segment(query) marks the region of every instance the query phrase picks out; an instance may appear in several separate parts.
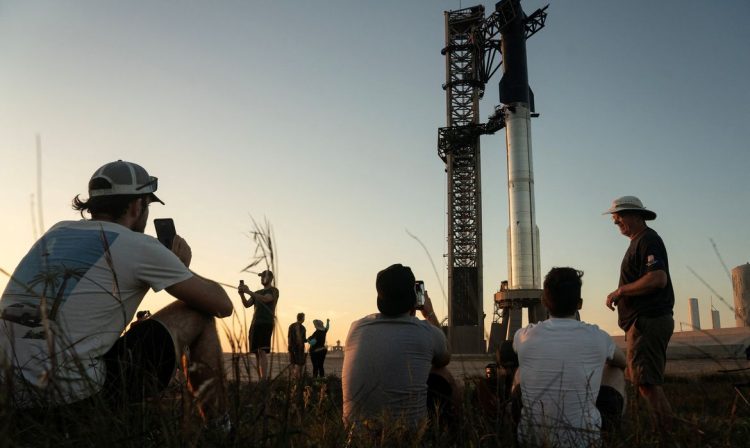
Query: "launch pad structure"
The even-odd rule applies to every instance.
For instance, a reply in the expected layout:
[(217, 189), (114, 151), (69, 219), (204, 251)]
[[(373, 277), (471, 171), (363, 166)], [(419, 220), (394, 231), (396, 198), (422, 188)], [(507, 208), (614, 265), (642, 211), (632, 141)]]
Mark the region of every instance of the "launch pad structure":
[[(446, 81), (443, 87), (446, 93), (447, 125), (438, 130), (438, 155), (446, 163), (448, 214), (448, 336), (454, 353), (484, 353), (487, 349), (484, 337), (481, 188), (480, 135), (493, 134), (505, 127), (508, 164), (509, 225), (508, 234), (509, 284), (495, 295), (495, 310), (490, 339), (490, 350), (509, 337), (520, 327), (520, 312), (527, 307), (531, 318), (547, 317), (540, 299), (539, 242), (534, 213), (533, 174), (531, 158), (530, 117), (535, 116), (532, 92), (528, 86), (525, 40), (544, 27), (547, 6), (526, 17), (518, 0), (504, 0), (495, 4), (495, 11), (486, 18), (484, 5), (445, 12), (445, 46), (442, 51), (446, 61)], [(502, 65), (503, 74), (500, 84), (500, 104), (485, 124), (479, 122), (479, 104), (488, 81)]]

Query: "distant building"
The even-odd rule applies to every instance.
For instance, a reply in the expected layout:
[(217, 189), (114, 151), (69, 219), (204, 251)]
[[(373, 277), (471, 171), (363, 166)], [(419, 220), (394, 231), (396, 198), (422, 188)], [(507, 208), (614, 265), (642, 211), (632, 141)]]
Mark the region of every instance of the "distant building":
[(691, 322), (690, 322), (692, 330), (701, 330), (699, 307), (698, 306), (698, 298), (689, 298), (689, 307)]
[(719, 311), (712, 306), (711, 310), (712, 322), (712, 327), (713, 329), (717, 329), (721, 328), (720, 318)]
[(343, 346), (340, 345), (340, 340), (336, 340), (336, 345), (330, 348), (332, 349), (329, 349), (333, 352), (343, 352)]
[(750, 263), (745, 263), (747, 264), (738, 266), (732, 269), (731, 273), (734, 295), (735, 315), (736, 327), (745, 327), (750, 326), (750, 316), (747, 315), (750, 308)]

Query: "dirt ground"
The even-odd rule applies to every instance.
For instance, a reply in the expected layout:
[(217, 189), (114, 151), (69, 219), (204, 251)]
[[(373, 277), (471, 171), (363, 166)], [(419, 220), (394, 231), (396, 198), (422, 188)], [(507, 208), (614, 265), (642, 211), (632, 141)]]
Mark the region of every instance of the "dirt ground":
[[(723, 370), (728, 370), (750, 368), (750, 361), (743, 359), (676, 359), (667, 361), (667, 375), (691, 377), (718, 373)], [(451, 373), (457, 378), (483, 376), (485, 367), (489, 363), (494, 361), (487, 355), (454, 355), (449, 366)], [(343, 364), (343, 354), (329, 354), (325, 363), (325, 369), (326, 375), (332, 374), (340, 376)], [(272, 361), (271, 374), (275, 376), (287, 368), (289, 362), (287, 353), (275, 353), (270, 355)], [(257, 381), (254, 370), (254, 358), (242, 354), (239, 358), (240, 366), (240, 374), (243, 380), (247, 381), (247, 371), (251, 370), (252, 380)], [(225, 357), (227, 372), (231, 378), (231, 363), (232, 355), (227, 353)], [(312, 371), (312, 366), (308, 357), (307, 366), (308, 373)], [(247, 369), (248, 364), (251, 368)]]

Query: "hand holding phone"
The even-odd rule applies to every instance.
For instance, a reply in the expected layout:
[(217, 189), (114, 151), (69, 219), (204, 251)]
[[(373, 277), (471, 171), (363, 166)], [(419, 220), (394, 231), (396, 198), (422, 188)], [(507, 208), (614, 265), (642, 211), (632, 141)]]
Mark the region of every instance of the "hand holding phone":
[(154, 225), (156, 232), (158, 240), (166, 247), (171, 251), (176, 233), (173, 219), (169, 218), (165, 218), (163, 219), (154, 219)]
[(254, 306), (255, 301), (252, 295), (247, 299), (245, 294), (250, 292), (249, 288), (245, 284), (243, 279), (239, 281), (238, 291), (240, 295), (243, 304), (246, 308)]

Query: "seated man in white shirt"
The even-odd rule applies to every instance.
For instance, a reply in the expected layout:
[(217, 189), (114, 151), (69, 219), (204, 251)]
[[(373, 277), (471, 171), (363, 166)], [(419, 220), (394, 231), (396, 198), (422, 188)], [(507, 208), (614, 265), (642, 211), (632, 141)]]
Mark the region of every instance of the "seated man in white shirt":
[[(595, 325), (584, 323), (576, 319), (577, 311), (582, 307), (581, 290), (583, 272), (570, 268), (552, 268), (545, 278), (544, 283), (543, 301), (550, 314), (550, 320), (528, 325), (514, 335), (514, 349), (518, 354), (522, 409), (517, 433), (519, 442), (523, 446), (553, 446), (560, 447), (597, 446), (601, 441), (602, 416), (597, 406), (614, 404), (621, 409), (624, 404), (622, 388), (616, 386), (626, 364), (624, 353), (616, 347), (611, 337)], [(606, 363), (608, 380), (616, 387), (601, 387)]]

